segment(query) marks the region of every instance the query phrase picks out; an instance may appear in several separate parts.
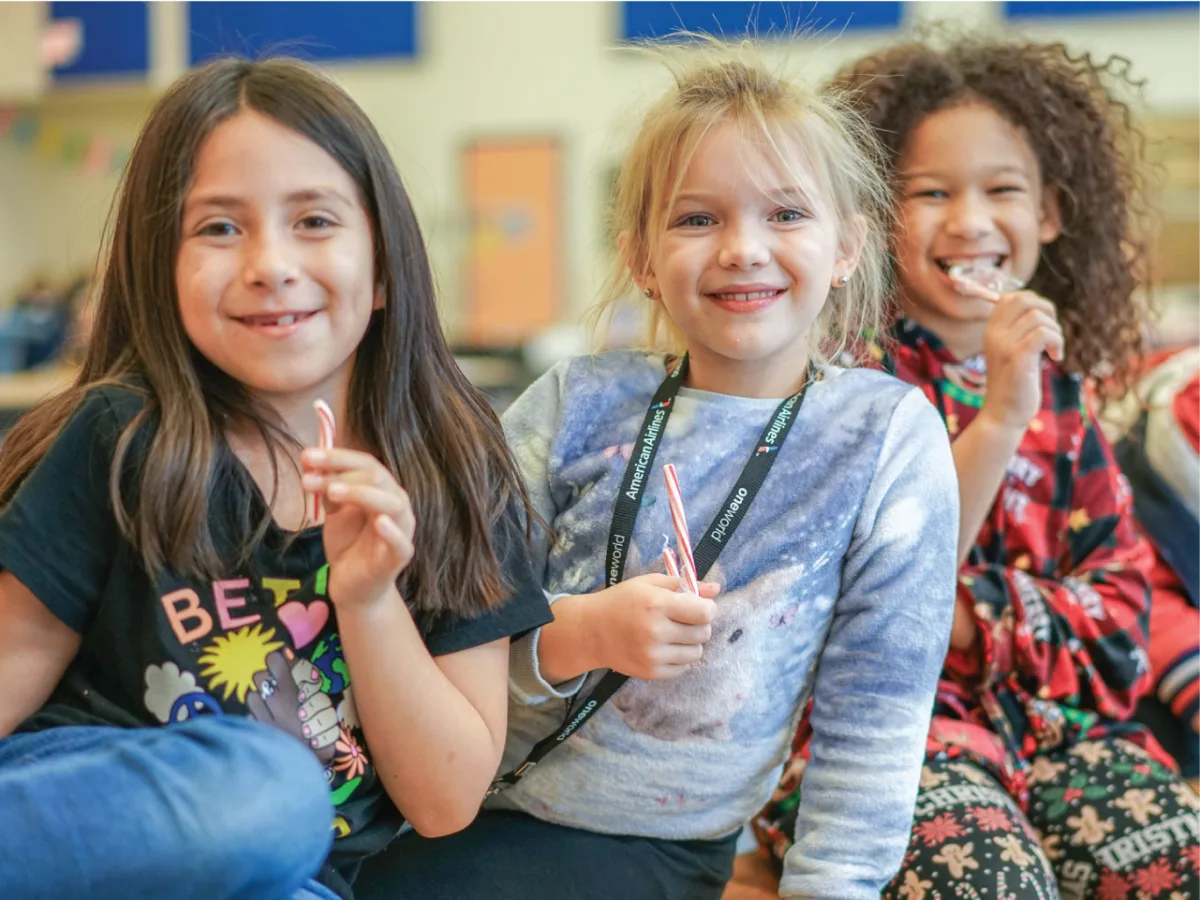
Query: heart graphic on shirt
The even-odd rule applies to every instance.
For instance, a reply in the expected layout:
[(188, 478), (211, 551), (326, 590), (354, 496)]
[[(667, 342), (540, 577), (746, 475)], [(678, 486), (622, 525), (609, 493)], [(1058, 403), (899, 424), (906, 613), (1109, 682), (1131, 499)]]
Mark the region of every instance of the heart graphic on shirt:
[(307, 606), (299, 601), (287, 601), (276, 610), (279, 619), (287, 628), (291, 635), (297, 651), (308, 645), (319, 635), (329, 616), (329, 606), (323, 600), (316, 600)]

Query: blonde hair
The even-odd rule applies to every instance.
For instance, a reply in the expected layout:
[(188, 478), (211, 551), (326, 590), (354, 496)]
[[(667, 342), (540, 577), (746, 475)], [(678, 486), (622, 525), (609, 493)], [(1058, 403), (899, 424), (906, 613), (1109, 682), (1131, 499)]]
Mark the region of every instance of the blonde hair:
[[(810, 356), (818, 364), (840, 359), (859, 343), (858, 336), (879, 331), (890, 278), (887, 250), (891, 205), (877, 140), (867, 123), (835, 92), (818, 93), (768, 69), (754, 51), (753, 41), (730, 44), (710, 36), (687, 34), (702, 47), (646, 43), (637, 48), (661, 60), (673, 74), (675, 85), (649, 109), (617, 176), (611, 212), (612, 232), (620, 237), (621, 248), (592, 315), (593, 327), (599, 327), (631, 293), (636, 293), (636, 279), (648, 273), (649, 259), (699, 145), (714, 127), (728, 122), (740, 127), (742, 137), (798, 184), (808, 184), (836, 219), (841, 247), (862, 243), (858, 266), (846, 285), (832, 291), (811, 331)], [(659, 303), (647, 300), (650, 310), (648, 348), (678, 355), (685, 349), (682, 336)]]

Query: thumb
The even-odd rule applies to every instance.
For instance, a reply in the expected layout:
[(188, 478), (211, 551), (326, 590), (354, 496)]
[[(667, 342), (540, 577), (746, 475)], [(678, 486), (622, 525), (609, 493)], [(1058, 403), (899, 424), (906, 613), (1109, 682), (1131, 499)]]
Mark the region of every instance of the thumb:
[(631, 582), (636, 582), (653, 587), (672, 591), (672, 592), (682, 589), (682, 578), (665, 574), (655, 573), (648, 573), (629, 580)]

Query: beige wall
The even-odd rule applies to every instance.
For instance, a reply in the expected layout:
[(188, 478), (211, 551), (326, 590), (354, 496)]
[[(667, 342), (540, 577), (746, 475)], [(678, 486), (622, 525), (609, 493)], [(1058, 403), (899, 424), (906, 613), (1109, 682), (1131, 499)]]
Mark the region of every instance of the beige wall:
[[(394, 154), (426, 229), (451, 331), (457, 323), (460, 263), (466, 232), (460, 209), (459, 150), (472, 137), (512, 133), (555, 134), (564, 144), (565, 277), (563, 315), (573, 319), (592, 299), (606, 260), (601, 229), (604, 173), (619, 155), (637, 109), (664, 83), (657, 66), (615, 49), (617, 5), (591, 2), (422, 3), (419, 9), (421, 57), (410, 63), (342, 67), (333, 71), (376, 122)], [(36, 271), (56, 275), (93, 261), (115, 179), (84, 176), (56, 163), (43, 162), (0, 141), (0, 299)], [(1071, 46), (1103, 54), (1121, 52), (1149, 82), (1145, 95), (1152, 109), (1195, 114), (1200, 105), (1200, 30), (1195, 12), (1024, 29), (1032, 37), (1066, 39)], [(51, 93), (42, 105), (43, 114), (114, 138), (131, 139), (152, 101), (151, 90), (79, 91)], [(822, 35), (813, 40), (767, 51), (768, 58), (787, 53), (790, 63), (813, 79), (825, 78), (840, 64), (895, 39), (886, 35)], [(170, 78), (182, 60), (182, 18), (177, 4), (153, 4), (159, 28), (152, 56), (155, 82)], [(951, 18), (963, 24), (999, 28), (999, 3), (909, 3), (914, 19)]]

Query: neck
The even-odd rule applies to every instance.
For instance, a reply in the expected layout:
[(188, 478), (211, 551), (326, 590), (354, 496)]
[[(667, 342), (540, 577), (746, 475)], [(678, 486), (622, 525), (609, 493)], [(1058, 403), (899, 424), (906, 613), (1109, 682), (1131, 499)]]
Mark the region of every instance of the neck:
[(703, 352), (689, 351), (689, 364), (685, 383), (687, 387), (714, 393), (751, 398), (784, 399), (799, 391), (807, 379), (809, 357), (805, 350), (782, 365), (777, 361), (751, 362), (716, 358)]
[(955, 320), (923, 307), (919, 307), (901, 297), (901, 308), (907, 316), (935, 335), (955, 358), (960, 361), (967, 360), (981, 353), (983, 349), (983, 336), (987, 321), (980, 322)]
[(286, 394), (259, 393), (258, 399), (278, 415), (289, 433), (304, 447), (318, 447), (320, 433), (317, 414), (314, 408), (314, 402), (319, 399), (325, 401), (333, 413), (337, 428), (337, 444), (343, 446), (351, 444), (346, 415), (348, 395), (348, 379), (338, 379), (325, 382), (310, 389)]

